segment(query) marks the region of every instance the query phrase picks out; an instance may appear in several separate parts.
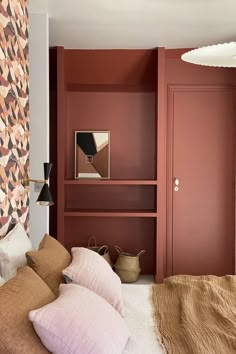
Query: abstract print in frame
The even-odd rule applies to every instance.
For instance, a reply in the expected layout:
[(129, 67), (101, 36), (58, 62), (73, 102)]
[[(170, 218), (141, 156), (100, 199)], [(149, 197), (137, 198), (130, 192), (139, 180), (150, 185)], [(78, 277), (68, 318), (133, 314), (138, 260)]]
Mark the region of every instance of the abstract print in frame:
[(75, 179), (83, 178), (87, 178), (110, 179), (110, 131), (75, 131)]
[(24, 225), (27, 232), (29, 233), (29, 189), (22, 186), (21, 181), (29, 172), (29, 75), (28, 31), (28, 4), (27, 0), (2, 0), (0, 3), (0, 107), (0, 236), (4, 236), (9, 230), (13, 224), (19, 221)]

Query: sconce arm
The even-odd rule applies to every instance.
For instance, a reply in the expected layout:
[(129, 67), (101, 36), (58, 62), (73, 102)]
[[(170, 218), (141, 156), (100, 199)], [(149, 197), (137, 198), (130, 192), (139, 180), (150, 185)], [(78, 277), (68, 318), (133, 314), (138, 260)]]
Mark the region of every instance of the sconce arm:
[(32, 179), (24, 179), (22, 182), (23, 186), (28, 186), (29, 184), (29, 182), (41, 183), (44, 184), (44, 183), (48, 183), (48, 180), (44, 180)]

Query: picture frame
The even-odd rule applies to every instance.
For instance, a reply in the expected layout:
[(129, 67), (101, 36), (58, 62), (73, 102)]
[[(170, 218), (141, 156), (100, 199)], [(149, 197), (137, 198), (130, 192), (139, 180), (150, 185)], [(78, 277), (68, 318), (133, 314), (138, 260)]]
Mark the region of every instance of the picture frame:
[(110, 131), (75, 131), (75, 179), (110, 179)]

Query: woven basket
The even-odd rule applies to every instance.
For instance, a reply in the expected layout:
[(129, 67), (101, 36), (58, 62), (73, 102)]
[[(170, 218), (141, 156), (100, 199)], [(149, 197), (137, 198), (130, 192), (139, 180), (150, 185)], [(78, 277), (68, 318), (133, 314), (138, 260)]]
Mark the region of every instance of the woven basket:
[[(87, 248), (91, 250), (92, 250), (97, 253), (106, 260), (108, 264), (112, 267), (113, 267), (113, 265), (110, 257), (109, 250), (107, 245), (98, 246), (97, 243), (96, 239), (93, 235), (91, 238), (90, 236), (88, 243)], [(90, 244), (94, 243), (93, 244), (93, 245)]]
[(133, 255), (128, 253), (123, 252), (121, 248), (117, 246), (115, 246), (115, 248), (118, 253), (119, 254), (116, 262), (114, 267), (116, 272), (120, 278), (123, 284), (124, 283), (131, 283), (137, 281), (141, 270), (139, 257), (144, 253), (145, 253), (145, 250), (140, 251), (137, 255)]

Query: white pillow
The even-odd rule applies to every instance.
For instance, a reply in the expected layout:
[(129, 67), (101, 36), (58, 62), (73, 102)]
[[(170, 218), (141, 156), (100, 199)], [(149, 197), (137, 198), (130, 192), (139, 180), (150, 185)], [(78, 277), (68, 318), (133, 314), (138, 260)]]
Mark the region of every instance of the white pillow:
[(23, 226), (19, 222), (4, 238), (0, 240), (0, 274), (5, 280), (5, 281), (16, 275), (18, 266), (23, 266), (27, 264), (25, 253), (34, 249), (29, 239)]

